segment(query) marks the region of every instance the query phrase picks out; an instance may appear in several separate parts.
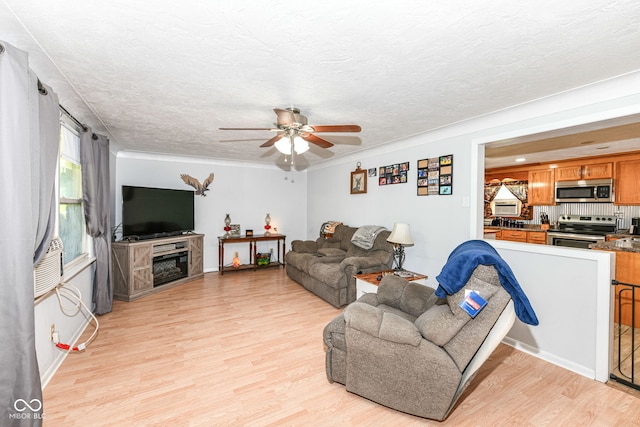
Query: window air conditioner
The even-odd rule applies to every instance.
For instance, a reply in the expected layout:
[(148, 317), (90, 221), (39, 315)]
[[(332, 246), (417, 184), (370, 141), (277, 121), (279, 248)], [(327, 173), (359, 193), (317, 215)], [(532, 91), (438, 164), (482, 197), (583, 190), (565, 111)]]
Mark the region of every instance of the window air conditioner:
[(50, 290), (54, 288), (60, 283), (62, 274), (63, 244), (60, 238), (56, 237), (52, 241), (46, 253), (42, 259), (34, 269), (34, 297), (36, 298), (46, 293)]

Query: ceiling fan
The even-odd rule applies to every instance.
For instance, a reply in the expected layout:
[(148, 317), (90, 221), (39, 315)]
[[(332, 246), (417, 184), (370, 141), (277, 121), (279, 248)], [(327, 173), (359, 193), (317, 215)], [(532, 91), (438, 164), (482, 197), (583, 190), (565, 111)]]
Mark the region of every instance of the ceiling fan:
[(329, 148), (335, 144), (319, 136), (314, 133), (333, 132), (361, 132), (361, 126), (352, 124), (342, 125), (308, 125), (307, 117), (301, 114), (299, 109), (294, 107), (290, 107), (285, 109), (273, 109), (277, 116), (276, 128), (218, 128), (221, 130), (264, 130), (277, 132), (277, 135), (265, 142), (259, 147), (268, 147), (275, 146), (282, 153), (289, 156), (294, 150), (296, 154), (301, 154), (309, 149), (309, 143), (312, 143), (322, 148)]

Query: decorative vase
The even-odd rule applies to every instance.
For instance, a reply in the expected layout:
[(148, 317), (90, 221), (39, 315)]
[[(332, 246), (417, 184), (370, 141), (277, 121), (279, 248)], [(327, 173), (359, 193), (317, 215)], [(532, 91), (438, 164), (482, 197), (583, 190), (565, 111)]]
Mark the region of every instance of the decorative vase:
[(223, 237), (226, 238), (230, 237), (230, 233), (229, 233), (231, 229), (230, 225), (231, 223), (231, 219), (229, 214), (226, 214), (224, 221), (225, 225), (224, 229), (225, 233)]
[(264, 227), (265, 231), (264, 235), (267, 236), (271, 235), (271, 225), (270, 227), (271, 218), (269, 213), (267, 213), (265, 219), (265, 225)]

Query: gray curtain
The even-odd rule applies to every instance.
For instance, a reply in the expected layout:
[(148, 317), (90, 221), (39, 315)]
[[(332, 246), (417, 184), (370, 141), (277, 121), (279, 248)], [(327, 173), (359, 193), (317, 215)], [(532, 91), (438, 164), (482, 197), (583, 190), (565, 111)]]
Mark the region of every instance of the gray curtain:
[(60, 118), (58, 97), (49, 87), (37, 81), (29, 85), (30, 91), (34, 86), (38, 88), (39, 115), (32, 114), (31, 119), (35, 121), (30, 128), (39, 128), (39, 135), (31, 135), (36, 138), (31, 144), (40, 150), (32, 150), (32, 170), (40, 173), (32, 176), (38, 180), (36, 183), (38, 188), (32, 192), (32, 202), (34, 206), (39, 205), (40, 209), (34, 210), (33, 214), (35, 227), (34, 266), (38, 263), (45, 254), (49, 246), (55, 230), (55, 220), (57, 204), (55, 186), (60, 143)]
[(110, 257), (111, 245), (110, 226), (109, 181), (110, 177), (109, 168), (109, 140), (104, 136), (92, 133), (90, 128), (80, 134), (80, 152), (82, 171), (83, 201), (87, 231), (93, 238), (96, 260), (93, 294), (93, 300), (96, 314), (104, 314), (112, 311), (113, 291)]
[(35, 349), (33, 267), (48, 247), (52, 231), (54, 178), (59, 134), (58, 101), (56, 95), (44, 85), (42, 95), (38, 90), (38, 78), (29, 70), (27, 53), (15, 48), (7, 43), (0, 41), (0, 201), (0, 256), (3, 266), (0, 270), (0, 368), (0, 425), (42, 425), (42, 391)]

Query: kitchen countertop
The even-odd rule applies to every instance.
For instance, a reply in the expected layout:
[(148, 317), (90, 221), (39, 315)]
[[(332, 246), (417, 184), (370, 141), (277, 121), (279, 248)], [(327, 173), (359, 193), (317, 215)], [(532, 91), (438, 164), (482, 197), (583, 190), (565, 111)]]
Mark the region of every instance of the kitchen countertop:
[[(619, 230), (618, 232), (612, 233), (606, 235), (607, 241), (590, 245), (590, 249), (597, 249), (615, 251), (636, 252), (640, 253), (640, 236), (637, 236), (628, 234), (628, 230)], [(484, 227), (485, 233), (492, 233), (501, 230), (506, 230), (510, 231), (514, 230), (519, 231), (536, 231), (545, 232), (549, 230), (542, 230), (542, 229), (540, 224), (525, 224), (523, 228), (486, 225)], [(618, 239), (616, 240), (609, 240), (610, 239)]]
[(540, 224), (524, 224), (524, 228), (512, 227), (501, 226), (485, 225), (484, 228), (486, 230), (496, 230), (494, 231), (503, 230), (511, 230), (534, 231), (544, 231), (546, 230), (542, 230)]
[(640, 236), (635, 236), (628, 233), (628, 230), (622, 229), (614, 233), (608, 234), (606, 236), (607, 239), (620, 239), (625, 238), (640, 237)]
[(633, 252), (640, 253), (640, 237), (628, 237), (620, 239), (592, 244), (588, 247), (591, 249), (596, 249), (612, 251)]

